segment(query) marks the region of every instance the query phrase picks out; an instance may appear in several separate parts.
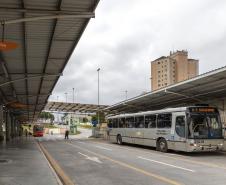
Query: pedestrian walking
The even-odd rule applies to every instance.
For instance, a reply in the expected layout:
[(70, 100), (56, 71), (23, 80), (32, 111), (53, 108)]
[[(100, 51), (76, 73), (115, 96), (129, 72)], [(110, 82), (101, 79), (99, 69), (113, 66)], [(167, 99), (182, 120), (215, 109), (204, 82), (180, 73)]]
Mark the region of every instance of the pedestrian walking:
[(65, 139), (69, 139), (69, 131), (67, 129), (65, 132)]

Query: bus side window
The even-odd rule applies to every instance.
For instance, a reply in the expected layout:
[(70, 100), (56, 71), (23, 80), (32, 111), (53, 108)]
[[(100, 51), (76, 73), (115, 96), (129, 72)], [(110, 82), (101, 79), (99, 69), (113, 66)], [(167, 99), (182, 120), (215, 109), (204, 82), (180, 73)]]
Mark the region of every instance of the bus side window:
[(134, 126), (134, 117), (127, 117), (125, 120), (126, 124), (126, 128), (133, 128)]
[(114, 119), (113, 120), (113, 128), (118, 128), (118, 119), (116, 118)]
[(144, 128), (144, 116), (138, 116), (140, 117), (135, 117), (135, 128)]
[(156, 128), (156, 115), (146, 115), (145, 118), (145, 128)]
[(119, 128), (125, 128), (125, 118), (120, 118), (119, 121)]
[(177, 136), (184, 137), (185, 137), (185, 116), (177, 116), (176, 119), (176, 129), (175, 127), (176, 133), (179, 135)]
[(158, 128), (171, 128), (172, 120), (172, 114), (158, 114), (157, 125)]
[(112, 128), (112, 119), (109, 119), (108, 122), (108, 127), (111, 128)]

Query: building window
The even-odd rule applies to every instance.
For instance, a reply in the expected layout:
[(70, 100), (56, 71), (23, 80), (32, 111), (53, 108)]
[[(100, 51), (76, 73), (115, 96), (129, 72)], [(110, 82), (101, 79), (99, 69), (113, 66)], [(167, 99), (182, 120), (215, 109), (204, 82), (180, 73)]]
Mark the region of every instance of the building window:
[(160, 62), (157, 63), (160, 64)]

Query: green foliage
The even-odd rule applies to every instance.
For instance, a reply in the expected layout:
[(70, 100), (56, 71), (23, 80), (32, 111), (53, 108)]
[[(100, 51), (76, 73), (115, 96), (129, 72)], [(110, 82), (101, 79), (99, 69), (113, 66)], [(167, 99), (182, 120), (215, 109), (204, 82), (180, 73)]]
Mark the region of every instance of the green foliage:
[(54, 115), (49, 112), (42, 112), (39, 114), (39, 118), (46, 120), (50, 119), (52, 123), (54, 119)]
[(79, 125), (79, 127), (89, 129), (93, 128), (93, 126), (91, 125)]
[(64, 120), (68, 114), (69, 113), (64, 113), (62, 117), (62, 120)]
[(87, 123), (88, 121), (88, 120), (85, 116), (82, 120), (83, 123)]
[[(105, 122), (105, 116), (104, 112), (99, 112), (99, 116), (100, 122), (101, 123)], [(92, 121), (97, 121), (98, 119), (98, 113), (95, 113), (97, 114), (92, 116)]]
[(59, 128), (51, 124), (45, 124), (44, 127), (47, 128)]
[[(81, 133), (82, 132), (78, 131), (75, 133), (71, 133), (70, 131), (69, 135), (73, 135), (77, 135)], [(71, 136), (69, 136), (69, 137), (70, 137)]]

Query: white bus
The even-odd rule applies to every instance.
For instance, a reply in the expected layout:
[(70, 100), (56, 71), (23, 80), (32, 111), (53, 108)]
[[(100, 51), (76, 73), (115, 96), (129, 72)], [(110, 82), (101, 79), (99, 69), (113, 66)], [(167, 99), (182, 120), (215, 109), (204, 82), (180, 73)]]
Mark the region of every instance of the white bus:
[(221, 120), (217, 108), (206, 106), (189, 106), (191, 107), (170, 108), (161, 110), (118, 115), (108, 117), (109, 137), (110, 141), (118, 143), (118, 144), (127, 143), (156, 147), (156, 150), (163, 152), (167, 152), (168, 149), (179, 151), (191, 152), (208, 151), (219, 151), (223, 150), (224, 140)]

